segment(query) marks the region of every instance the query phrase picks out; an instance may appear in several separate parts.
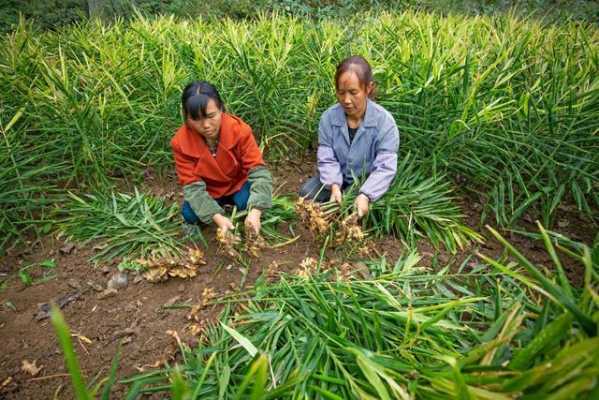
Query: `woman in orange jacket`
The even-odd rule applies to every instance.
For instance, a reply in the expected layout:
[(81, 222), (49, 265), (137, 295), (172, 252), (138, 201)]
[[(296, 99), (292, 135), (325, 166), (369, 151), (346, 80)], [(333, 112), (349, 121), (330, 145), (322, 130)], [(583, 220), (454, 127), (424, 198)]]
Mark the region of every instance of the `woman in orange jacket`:
[(214, 222), (224, 232), (233, 228), (233, 224), (225, 215), (222, 207), (228, 204), (235, 205), (239, 210), (249, 209), (244, 225), (256, 233), (260, 232), (260, 222), (262, 211), (272, 206), (272, 177), (265, 165), (261, 152), (256, 143), (250, 127), (239, 118), (225, 112), (225, 108), (217, 89), (210, 83), (203, 81), (194, 81), (186, 86), (182, 95), (182, 112), (185, 122), (178, 130), (171, 141), (179, 184), (183, 185), (184, 199), (182, 211), (184, 220), (191, 224)]

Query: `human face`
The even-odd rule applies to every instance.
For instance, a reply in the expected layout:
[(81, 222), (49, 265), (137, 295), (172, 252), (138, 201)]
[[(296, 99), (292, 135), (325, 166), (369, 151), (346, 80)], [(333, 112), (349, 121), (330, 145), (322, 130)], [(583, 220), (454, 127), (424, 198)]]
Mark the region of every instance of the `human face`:
[(357, 75), (354, 71), (348, 70), (340, 75), (338, 79), (336, 91), (336, 96), (339, 103), (343, 108), (347, 117), (354, 119), (359, 119), (363, 118), (366, 108), (367, 100), (368, 96), (372, 89), (372, 82), (365, 86), (361, 84)]
[(221, 111), (214, 100), (210, 99), (206, 106), (206, 116), (197, 120), (187, 117), (186, 121), (187, 125), (204, 137), (207, 140), (213, 141), (217, 139), (219, 135), (222, 115)]

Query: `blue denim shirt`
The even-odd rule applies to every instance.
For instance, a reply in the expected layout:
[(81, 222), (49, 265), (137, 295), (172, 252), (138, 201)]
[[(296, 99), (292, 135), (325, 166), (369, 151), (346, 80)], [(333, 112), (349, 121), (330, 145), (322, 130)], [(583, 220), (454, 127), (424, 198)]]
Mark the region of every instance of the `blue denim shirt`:
[(347, 121), (343, 108), (339, 104), (335, 104), (323, 113), (319, 125), (319, 144), (317, 154), (317, 163), (321, 181), (325, 186), (351, 184), (355, 178), (359, 178), (363, 175), (367, 177), (359, 192), (364, 194), (372, 201), (379, 199), (389, 188), (396, 174), (399, 142), (399, 133), (394, 119), (390, 113), (373, 101), (367, 99), (367, 106), (364, 118), (358, 129), (354, 140), (350, 143)]

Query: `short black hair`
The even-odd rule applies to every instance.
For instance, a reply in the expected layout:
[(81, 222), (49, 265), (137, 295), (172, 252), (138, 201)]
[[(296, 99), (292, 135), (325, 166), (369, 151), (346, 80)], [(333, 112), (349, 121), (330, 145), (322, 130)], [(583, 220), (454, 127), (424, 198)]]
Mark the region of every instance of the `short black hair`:
[(182, 111), (185, 118), (189, 117), (194, 120), (206, 117), (206, 108), (210, 99), (212, 99), (220, 110), (224, 112), (224, 104), (218, 91), (215, 86), (206, 81), (193, 81), (186, 86), (183, 91), (181, 100), (182, 104)]

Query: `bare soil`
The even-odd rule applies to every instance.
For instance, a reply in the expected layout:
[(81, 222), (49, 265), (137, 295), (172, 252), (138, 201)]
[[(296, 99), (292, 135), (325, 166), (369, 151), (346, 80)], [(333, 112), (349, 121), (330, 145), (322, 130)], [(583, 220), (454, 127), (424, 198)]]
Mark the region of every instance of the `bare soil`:
[[(94, 287), (104, 287), (116, 270), (117, 260), (109, 265), (94, 266), (88, 260), (94, 253), (93, 244), (85, 246), (77, 245), (69, 252), (65, 242), (50, 236), (10, 252), (0, 263), (0, 280), (5, 282), (0, 291), (0, 338), (2, 345), (0, 356), (0, 399), (34, 399), (73, 398), (62, 354), (48, 318), (37, 322), (35, 317), (41, 305), (73, 293), (77, 298), (63, 307), (63, 312), (73, 334), (73, 341), (85, 379), (96, 382), (106, 377), (119, 343), (123, 341), (118, 372), (119, 379), (176, 358), (177, 347), (173, 331), (185, 342), (193, 346), (198, 340), (190, 331), (189, 308), (164, 308), (165, 304), (200, 304), (205, 289), (211, 288), (217, 297), (239, 290), (243, 274), (232, 260), (216, 253), (213, 227), (203, 230), (209, 241), (206, 257), (207, 265), (201, 267), (199, 275), (189, 280), (172, 279), (155, 285), (130, 274), (128, 286), (105, 298)], [(260, 258), (253, 260), (245, 282), (247, 288), (275, 259), (283, 271), (294, 272), (305, 257), (319, 257), (322, 243), (314, 240), (310, 233), (298, 226), (302, 238), (285, 247), (264, 250)], [(293, 193), (313, 169), (312, 156), (296, 161), (290, 161), (273, 166), (276, 187), (279, 194)], [(24, 286), (17, 275), (19, 267), (51, 258), (56, 261), (56, 278), (40, 284)], [(564, 209), (558, 217), (564, 227), (561, 232), (573, 238), (590, 244), (598, 229), (589, 221), (585, 221), (570, 210)], [(476, 248), (469, 249), (454, 256), (423, 241), (418, 248), (425, 264), (433, 267), (450, 263), (457, 265)], [(145, 191), (177, 201), (182, 201), (173, 175), (159, 178), (148, 172), (145, 177)], [(532, 260), (541, 265), (551, 265), (541, 243), (513, 235), (509, 239)], [(478, 199), (466, 198), (462, 202), (467, 224), (481, 232), (479, 217), (482, 205)], [(401, 254), (403, 247), (400, 241), (392, 238), (376, 240), (378, 252), (392, 262)], [(215, 321), (221, 308), (213, 304), (199, 312), (200, 320)], [(489, 256), (498, 256), (502, 250), (496, 241), (489, 240), (478, 249)], [(567, 260), (565, 264), (571, 279), (580, 285), (583, 272)], [(24, 360), (35, 363), (41, 370), (34, 376), (22, 370)], [(343, 259), (344, 253), (328, 249), (327, 259)], [(124, 389), (117, 385), (114, 389), (114, 398), (121, 398)], [(524, 228), (532, 232), (537, 230), (530, 217)]]

